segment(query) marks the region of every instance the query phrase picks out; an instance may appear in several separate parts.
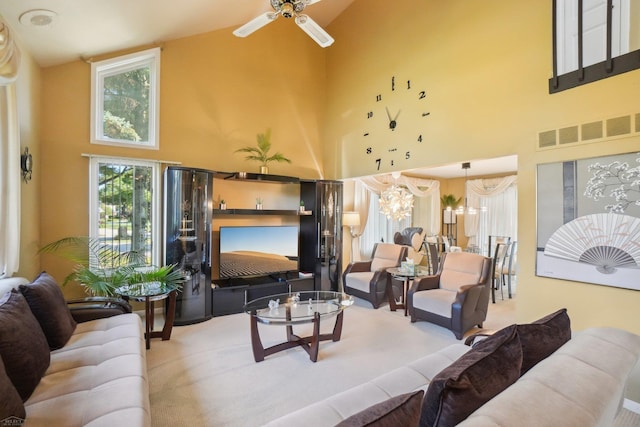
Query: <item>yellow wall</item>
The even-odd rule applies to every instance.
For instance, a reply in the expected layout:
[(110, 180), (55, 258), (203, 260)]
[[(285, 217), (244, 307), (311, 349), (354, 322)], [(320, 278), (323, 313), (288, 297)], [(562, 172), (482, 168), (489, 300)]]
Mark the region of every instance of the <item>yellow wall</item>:
[[(517, 319), (522, 322), (533, 320), (560, 307), (567, 307), (575, 330), (593, 326), (617, 326), (640, 334), (640, 322), (630, 322), (640, 302), (640, 292), (545, 278), (535, 277), (535, 172), (536, 164), (634, 151), (640, 147), (640, 136), (542, 151), (536, 150), (537, 132), (640, 111), (640, 71), (635, 71), (553, 95), (548, 94), (548, 79), (551, 73), (551, 6), (549, 2), (501, 1), (472, 2), (459, 0), (445, 2), (397, 0), (391, 9), (383, 0), (355, 2), (330, 28), (337, 41), (328, 52), (327, 62), (328, 100), (325, 156), (328, 176), (353, 177), (379, 172), (358, 141), (358, 133), (367, 126), (365, 114), (374, 102), (372, 96), (385, 89), (390, 76), (407, 76), (427, 88), (430, 112), (426, 129), (427, 139), (421, 146), (411, 141), (389, 142), (389, 134), (367, 142), (384, 155), (384, 150), (394, 144), (413, 152), (410, 160), (396, 163), (396, 167), (382, 166), (390, 171), (514, 154), (518, 154), (519, 232), (519, 262)], [(415, 128), (425, 126), (417, 118), (406, 124)], [(407, 99), (392, 108), (410, 104)], [(350, 157), (341, 159), (341, 153), (347, 153)]]
[(40, 171), (40, 166), (42, 162), (40, 138), (40, 121), (41, 97), (40, 88), (41, 71), (28, 52), (23, 49), (19, 77), (16, 82), (16, 93), (18, 100), (18, 113), (20, 125), (20, 138), (21, 154), (27, 147), (34, 161), (32, 179), (29, 183), (21, 182), (21, 221), (20, 264), (19, 271), (14, 275), (33, 279), (40, 271), (40, 264), (37, 252), (40, 242), (40, 189), (42, 178)]
[[(311, 39), (290, 22), (281, 20), (245, 39), (236, 38), (227, 30), (166, 42), (161, 55), (160, 136), (160, 150), (127, 149), (89, 144), (90, 80), (90, 65), (80, 61), (49, 68), (43, 70), (43, 95), (42, 204), (44, 211), (42, 222), (42, 244), (62, 237), (88, 234), (88, 159), (80, 156), (85, 153), (176, 161), (188, 166), (221, 171), (243, 171), (258, 172), (259, 164), (245, 162), (243, 154), (234, 154), (235, 149), (256, 143), (256, 135), (271, 127), (273, 149), (290, 158), (294, 163), (270, 163), (270, 173), (311, 178), (322, 177), (324, 168), (321, 157), (323, 110), (325, 95), (325, 57)], [(52, 255), (45, 255), (42, 265), (60, 280), (68, 274), (71, 265)], [(215, 197), (226, 197), (232, 207), (235, 197), (214, 188)], [(79, 290), (64, 289), (68, 295), (77, 294)], [(273, 43), (273, 40), (287, 40), (287, 43)]]

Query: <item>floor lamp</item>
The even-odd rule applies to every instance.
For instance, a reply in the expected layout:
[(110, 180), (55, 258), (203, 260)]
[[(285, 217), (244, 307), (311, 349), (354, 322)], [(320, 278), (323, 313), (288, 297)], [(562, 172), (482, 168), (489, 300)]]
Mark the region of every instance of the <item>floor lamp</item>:
[(352, 239), (351, 243), (350, 258), (350, 262), (354, 262), (353, 255), (353, 240), (360, 236), (354, 232), (354, 228), (360, 226), (360, 216), (358, 212), (352, 211), (347, 211), (343, 213), (342, 221), (342, 225), (346, 227), (346, 226), (350, 227), (350, 234)]

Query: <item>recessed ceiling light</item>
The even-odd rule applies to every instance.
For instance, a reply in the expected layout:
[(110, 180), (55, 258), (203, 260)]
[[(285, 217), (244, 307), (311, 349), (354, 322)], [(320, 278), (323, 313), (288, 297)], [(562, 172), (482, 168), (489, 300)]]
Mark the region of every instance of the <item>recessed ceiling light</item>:
[(57, 13), (49, 10), (41, 9), (35, 9), (27, 11), (20, 15), (19, 22), (24, 25), (42, 28), (51, 26), (55, 21), (57, 17)]

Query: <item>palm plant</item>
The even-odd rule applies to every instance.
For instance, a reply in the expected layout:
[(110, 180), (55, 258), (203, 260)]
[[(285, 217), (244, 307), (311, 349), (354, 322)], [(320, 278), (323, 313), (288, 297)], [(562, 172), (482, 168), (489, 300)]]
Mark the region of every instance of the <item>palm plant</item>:
[(257, 135), (257, 147), (249, 146), (238, 149), (236, 152), (247, 153), (246, 160), (255, 161), (260, 162), (261, 166), (266, 167), (268, 163), (273, 161), (291, 163), (291, 160), (285, 157), (282, 153), (278, 152), (272, 155), (268, 155), (271, 148), (271, 144), (270, 140), (271, 136), (271, 129), (267, 129), (265, 133)]
[(121, 252), (114, 250), (112, 246), (95, 238), (85, 237), (66, 237), (50, 243), (39, 249), (38, 253), (54, 253), (76, 264), (73, 271), (63, 279), (63, 286), (72, 281), (76, 281), (86, 288), (88, 293), (95, 296), (113, 296), (116, 289), (122, 286), (146, 282), (159, 282), (171, 289), (179, 289), (185, 279), (182, 271), (175, 269), (175, 265), (159, 267), (146, 265), (144, 254), (135, 251)]
[(441, 202), (442, 206), (446, 208), (449, 207), (453, 209), (454, 209), (458, 206), (462, 199), (463, 198), (457, 198), (452, 194), (445, 194), (441, 196)]

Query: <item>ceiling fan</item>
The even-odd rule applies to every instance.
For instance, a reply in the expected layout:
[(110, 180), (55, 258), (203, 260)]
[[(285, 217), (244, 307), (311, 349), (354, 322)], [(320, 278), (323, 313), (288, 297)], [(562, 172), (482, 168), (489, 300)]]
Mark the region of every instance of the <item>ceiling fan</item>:
[(295, 23), (322, 47), (328, 47), (334, 42), (333, 38), (311, 18), (302, 13), (306, 6), (317, 2), (321, 0), (270, 0), (271, 5), (275, 12), (267, 12), (255, 18), (233, 31), (233, 34), (239, 37), (245, 37), (266, 25), (272, 22), (280, 15), (286, 18), (290, 18), (295, 17)]

